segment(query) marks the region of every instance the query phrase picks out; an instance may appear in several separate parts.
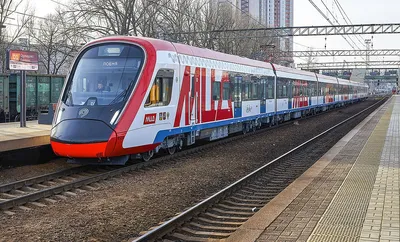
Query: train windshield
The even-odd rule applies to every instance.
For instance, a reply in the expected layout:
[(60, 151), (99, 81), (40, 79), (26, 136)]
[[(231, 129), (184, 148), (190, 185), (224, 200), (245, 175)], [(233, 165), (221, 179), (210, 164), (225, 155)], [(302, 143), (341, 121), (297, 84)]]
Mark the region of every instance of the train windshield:
[(144, 60), (144, 53), (140, 47), (124, 44), (105, 44), (93, 47), (84, 52), (79, 59), (69, 80), (63, 99), (65, 104), (71, 106), (80, 106), (87, 105), (91, 106), (100, 105), (110, 105), (126, 101), (129, 95), (136, 83)]

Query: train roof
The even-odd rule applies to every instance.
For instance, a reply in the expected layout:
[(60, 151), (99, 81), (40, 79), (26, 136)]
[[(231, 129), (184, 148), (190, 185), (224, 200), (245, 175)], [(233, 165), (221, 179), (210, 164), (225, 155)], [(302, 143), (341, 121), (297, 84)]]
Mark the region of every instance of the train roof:
[(350, 81), (351, 85), (356, 86), (364, 87), (368, 87), (368, 85), (364, 83), (352, 81)]
[(276, 71), (277, 76), (280, 77), (288, 78), (299, 79), (310, 81), (317, 81), (315, 74), (315, 73), (287, 67), (282, 66), (273, 64), (274, 67)]
[(156, 51), (170, 51), (177, 52), (177, 54), (188, 55), (197, 57), (243, 65), (271, 70), (275, 69), (277, 76), (282, 77), (307, 80), (310, 81), (316, 81), (316, 76), (318, 77), (318, 81), (328, 83), (334, 83), (345, 84), (361, 86), (366, 86), (366, 84), (360, 83), (355, 84), (347, 80), (337, 78), (314, 73), (269, 63), (267, 62), (259, 61), (247, 58), (228, 54), (204, 48), (201, 48), (179, 43), (174, 43), (167, 41), (153, 38), (129, 36), (113, 36), (109, 37), (104, 37), (93, 41), (87, 44), (86, 46), (98, 43), (111, 41), (118, 42), (116, 41), (137, 43), (141, 45), (145, 48), (152, 48)]
[(268, 69), (272, 70), (273, 69), (270, 63), (255, 60), (243, 57), (227, 54), (221, 52), (215, 51), (209, 49), (196, 47), (184, 44), (177, 43), (173, 43), (168, 41), (150, 38), (129, 36), (114, 36), (110, 37), (106, 37), (95, 40), (86, 45), (110, 41), (116, 41), (131, 42), (136, 43), (147, 46), (150, 44), (156, 51), (173, 51), (179, 54), (187, 55), (210, 59), (215, 60), (228, 62), (236, 64), (251, 66)]
[(210, 59), (238, 64), (244, 65), (273, 70), (273, 69), (270, 63), (264, 62), (259, 61), (243, 57), (228, 54), (203, 48), (195, 47), (183, 44), (177, 43), (172, 43), (175, 47), (178, 54), (192, 55), (193, 56)]
[(328, 83), (337, 84), (338, 82), (337, 78), (335, 77), (322, 75), (322, 74), (317, 73), (316, 76), (318, 77), (318, 81), (324, 83)]
[(342, 85), (349, 85), (350, 83), (350, 81), (348, 80), (338, 78), (338, 83)]

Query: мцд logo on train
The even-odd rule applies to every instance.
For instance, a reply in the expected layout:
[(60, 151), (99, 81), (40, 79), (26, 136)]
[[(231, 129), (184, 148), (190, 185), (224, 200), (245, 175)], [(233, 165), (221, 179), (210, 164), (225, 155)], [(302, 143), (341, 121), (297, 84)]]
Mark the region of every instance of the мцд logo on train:
[(154, 124), (156, 121), (156, 113), (151, 113), (153, 114), (146, 114), (144, 118), (144, 123), (143, 123), (144, 125), (149, 124)]

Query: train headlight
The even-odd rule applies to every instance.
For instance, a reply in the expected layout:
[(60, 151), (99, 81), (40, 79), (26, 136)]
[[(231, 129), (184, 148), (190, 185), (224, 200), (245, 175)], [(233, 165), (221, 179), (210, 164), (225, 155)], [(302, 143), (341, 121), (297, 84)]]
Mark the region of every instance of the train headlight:
[(111, 125), (113, 125), (117, 118), (120, 112), (120, 110), (119, 110), (115, 112), (110, 122)]

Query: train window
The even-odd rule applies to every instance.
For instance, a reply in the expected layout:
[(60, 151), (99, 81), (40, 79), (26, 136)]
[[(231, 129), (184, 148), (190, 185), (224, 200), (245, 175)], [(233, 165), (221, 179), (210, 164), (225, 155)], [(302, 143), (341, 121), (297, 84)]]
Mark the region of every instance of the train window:
[(329, 95), (333, 95), (334, 93), (334, 85), (332, 84), (328, 84), (328, 91)]
[(258, 89), (259, 87), (259, 83), (257, 82), (248, 82), (243, 84), (243, 94), (242, 96), (244, 101), (247, 100), (255, 100), (259, 99), (259, 94), (260, 94)]
[(311, 82), (309, 81), (304, 82), (306, 83), (305, 90), (305, 95), (311, 97), (312, 93), (311, 92), (311, 87), (310, 86)]
[(318, 96), (317, 90), (318, 92), (317, 86), (317, 82), (311, 82), (310, 84), (311, 96)]
[(250, 83), (243, 83), (242, 94), (242, 99), (243, 101), (251, 99), (250, 98), (249, 93), (251, 89), (250, 88)]
[(317, 95), (321, 96), (325, 96), (325, 90), (326, 84), (324, 83), (319, 83), (319, 91), (318, 89), (319, 94)]
[(165, 106), (169, 105), (171, 98), (173, 82), (174, 72), (173, 70), (165, 69), (160, 69), (157, 73), (156, 77), (155, 78), (149, 94), (147, 98), (146, 102), (144, 106), (146, 107)]
[(292, 91), (294, 97), (295, 96), (303, 96), (304, 94), (304, 81), (297, 80), (293, 81), (293, 88), (292, 86), (293, 93)]
[(268, 77), (267, 90), (267, 99), (274, 99), (274, 79), (275, 78), (271, 77), (269, 79)]
[(252, 88), (251, 93), (251, 99), (254, 100), (260, 99), (259, 97), (259, 93), (258, 91), (259, 87), (259, 83), (258, 81), (256, 82), (252, 82), (251, 85)]
[(67, 105), (75, 105), (80, 106), (85, 105), (89, 105), (89, 99), (97, 99), (97, 105), (111, 105), (123, 102), (127, 100), (136, 84), (138, 76), (142, 67), (144, 58), (144, 54), (141, 48), (124, 44), (104, 44), (93, 46), (86, 50), (79, 56), (68, 81), (67, 82), (65, 91), (62, 97), (62, 101)]
[(287, 86), (286, 85), (282, 85), (282, 97), (287, 97), (288, 96), (287, 91)]
[(249, 75), (244, 75), (242, 79), (242, 85), (241, 92), (242, 90), (241, 98), (242, 96), (242, 101), (250, 100), (251, 98), (251, 89), (252, 91), (251, 84), (251, 79)]
[(230, 98), (230, 84), (226, 82), (224, 82), (223, 85), (223, 100), (229, 100)]
[(277, 94), (277, 98), (285, 98), (289, 97), (290, 81), (288, 79), (280, 78), (277, 81), (278, 90)]
[(220, 96), (221, 82), (214, 82), (213, 85), (213, 100), (220, 100)]
[(260, 79), (256, 76), (251, 76), (250, 79), (249, 88), (248, 99), (251, 100), (256, 100), (261, 99), (261, 96), (260, 96), (262, 93), (260, 89), (261, 89), (260, 84)]

